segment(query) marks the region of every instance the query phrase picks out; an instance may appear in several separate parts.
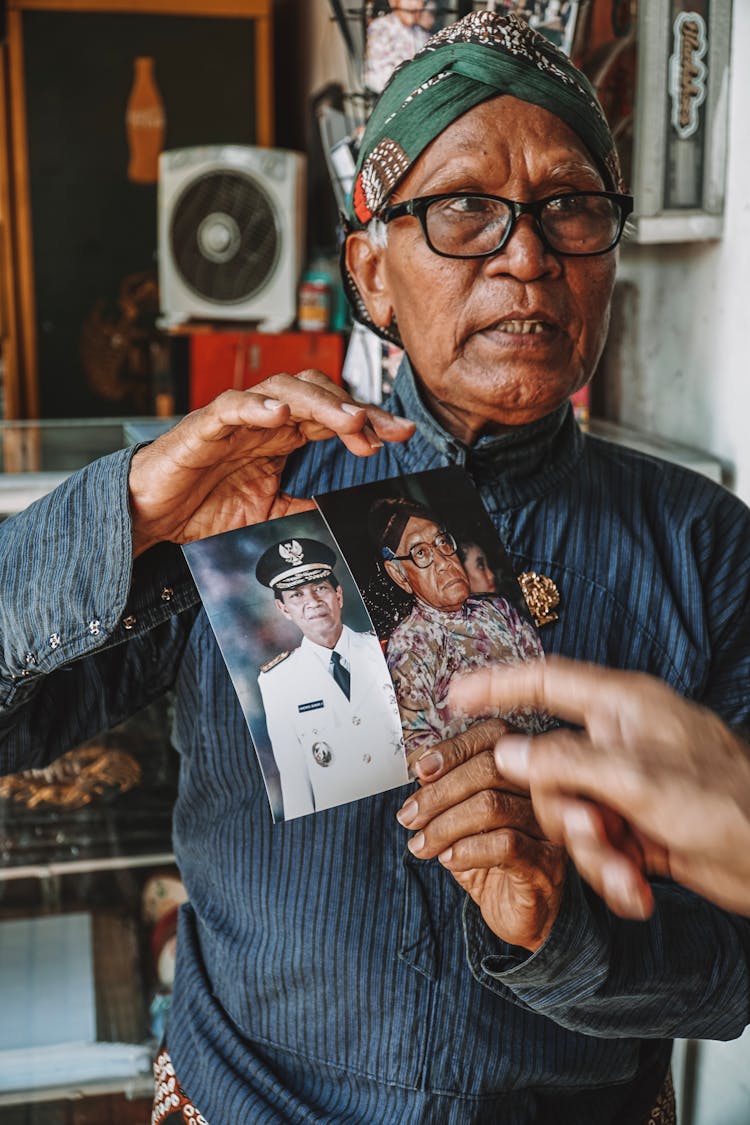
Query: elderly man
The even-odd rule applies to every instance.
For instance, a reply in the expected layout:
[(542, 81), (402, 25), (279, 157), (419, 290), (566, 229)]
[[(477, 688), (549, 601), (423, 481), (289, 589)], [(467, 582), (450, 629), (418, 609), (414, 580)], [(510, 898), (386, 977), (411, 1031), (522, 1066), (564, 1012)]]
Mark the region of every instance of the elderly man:
[[(644, 923), (622, 922), (584, 885), (559, 848), (542, 837), (526, 795), (514, 795), (495, 770), (493, 723), (474, 726), (445, 748), (463, 759), (439, 784), (445, 809), (405, 847), (395, 816), (405, 795), (395, 791), (273, 826), (242, 713), (176, 544), (309, 507), (310, 494), (457, 462), (470, 471), (515, 568), (548, 575), (560, 590), (559, 619), (541, 634), (547, 651), (656, 674), (735, 725), (747, 721), (750, 708), (750, 513), (738, 499), (702, 477), (582, 435), (575, 424), (568, 397), (591, 377), (605, 339), (617, 244), (631, 203), (622, 193), (614, 143), (589, 85), (564, 56), (515, 17), (479, 12), (435, 35), (423, 52), (398, 70), (373, 111), (362, 142), (345, 252), (348, 289), (358, 316), (407, 350), (388, 411), (360, 407), (318, 374), (278, 375), (248, 392), (227, 392), (154, 443), (98, 461), (26, 512), (0, 526), (3, 765), (7, 771), (38, 765), (176, 684), (175, 740), (183, 759), (173, 841), (190, 902), (181, 909), (174, 993), (155, 1120), (159, 1125), (189, 1100), (210, 1123), (326, 1122), (539, 1125), (638, 1125), (671, 1119), (668, 1073), (672, 1036), (730, 1038), (740, 1033), (750, 1013), (750, 925), (669, 884), (654, 885), (655, 915)], [(437, 862), (468, 817), (485, 844), (474, 865), (454, 874)]]
[[(380, 553), (384, 570), (398, 587), (414, 598), (410, 614), (398, 623), (388, 639), (386, 654), (402, 720), (406, 747), (409, 756), (441, 740), (462, 733), (468, 725), (466, 716), (448, 707), (448, 691), (454, 674), (494, 662), (501, 663), (537, 658), (543, 654), (536, 633), (504, 597), (471, 597), (469, 577), (460, 559), (456, 540), (435, 516), (422, 505), (405, 498), (386, 498), (376, 501), (369, 514), (369, 531)], [(529, 710), (503, 711), (489, 705), (483, 716), (501, 716), (531, 733), (541, 730), (540, 718)]]
[(376, 634), (355, 632), (342, 622), (343, 590), (334, 572), (335, 554), (325, 543), (301, 537), (272, 544), (256, 564), (256, 579), (273, 591), (278, 612), (300, 630), (303, 639), (297, 649), (280, 653), (262, 667), (258, 680), (270, 740), (279, 771), (285, 820), (317, 811), (401, 785), (407, 780), (401, 725), (393, 687)]

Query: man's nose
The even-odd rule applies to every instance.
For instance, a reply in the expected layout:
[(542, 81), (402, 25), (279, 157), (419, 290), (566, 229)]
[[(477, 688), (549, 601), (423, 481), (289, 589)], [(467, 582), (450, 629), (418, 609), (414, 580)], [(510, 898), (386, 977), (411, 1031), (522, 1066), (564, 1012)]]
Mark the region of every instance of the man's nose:
[(434, 548), (433, 551), (433, 556), (434, 562), (438, 570), (442, 572), (447, 568), (451, 568), (454, 564), (454, 556), (450, 556), (446, 555)]
[(528, 213), (520, 216), (516, 221), (510, 237), (501, 250), (486, 260), (486, 271), (488, 276), (510, 275), (524, 282), (533, 281), (545, 276), (558, 276), (562, 270), (561, 259), (545, 247), (535, 217)]

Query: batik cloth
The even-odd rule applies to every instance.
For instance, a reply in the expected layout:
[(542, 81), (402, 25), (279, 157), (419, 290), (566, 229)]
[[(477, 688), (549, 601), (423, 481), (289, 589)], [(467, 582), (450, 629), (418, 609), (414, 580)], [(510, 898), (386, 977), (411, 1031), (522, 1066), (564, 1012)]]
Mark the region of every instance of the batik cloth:
[(187, 1122), (191, 1125), (209, 1125), (208, 1121), (196, 1108), (179, 1083), (168, 1051), (162, 1047), (154, 1064), (154, 1099), (151, 1118), (151, 1125), (182, 1125)]
[[(543, 651), (535, 629), (524, 620), (504, 597), (469, 596), (457, 611), (439, 610), (417, 599), (410, 614), (396, 626), (387, 643), (386, 659), (396, 693), (407, 752), (428, 747), (465, 731), (477, 718), (454, 712), (448, 705), (448, 690), (454, 677), (490, 663), (513, 663), (542, 657)], [(480, 717), (503, 717), (523, 731), (536, 734), (547, 725), (541, 715), (529, 707), (506, 713), (493, 709)]]

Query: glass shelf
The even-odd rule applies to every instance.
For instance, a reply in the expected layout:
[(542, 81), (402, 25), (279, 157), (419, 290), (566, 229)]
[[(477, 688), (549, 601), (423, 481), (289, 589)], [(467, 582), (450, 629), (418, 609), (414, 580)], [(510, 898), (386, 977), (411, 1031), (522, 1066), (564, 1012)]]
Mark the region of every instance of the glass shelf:
[(150, 416), (141, 418), (77, 419), (33, 421), (0, 421), (0, 514), (8, 515), (18, 511), (56, 487), (72, 472), (99, 457), (138, 442), (152, 440), (174, 424), (179, 418), (156, 418)]
[[(0, 950), (5, 957), (18, 950), (18, 933), (28, 934), (11, 988), (19, 1016), (0, 1055), (0, 1124), (5, 1125), (65, 1125), (97, 1119), (127, 1123), (146, 1120), (153, 1088), (150, 1068), (159, 1036), (149, 1005), (164, 989), (158, 980), (152, 941), (156, 924), (143, 905), (159, 879), (179, 880), (172, 851), (171, 823), (178, 778), (178, 756), (170, 744), (171, 700), (167, 695), (117, 727), (73, 749), (47, 769), (0, 778)], [(0, 519), (13, 514), (61, 483), (71, 472), (103, 455), (138, 442), (152, 440), (177, 420), (148, 417), (0, 423)], [(65, 1006), (54, 993), (70, 968), (71, 952), (54, 944), (48, 959), (35, 959), (34, 949), (67, 924), (84, 928), (87, 936), (72, 956), (87, 986)], [(88, 994), (92, 1031), (85, 1043), (65, 1044), (66, 1015), (84, 1001)], [(19, 1027), (24, 1021), (42, 1027), (41, 1039), (26, 1039)], [(71, 1107), (86, 1104), (94, 1115)], [(11, 997), (4, 994), (6, 1016)]]

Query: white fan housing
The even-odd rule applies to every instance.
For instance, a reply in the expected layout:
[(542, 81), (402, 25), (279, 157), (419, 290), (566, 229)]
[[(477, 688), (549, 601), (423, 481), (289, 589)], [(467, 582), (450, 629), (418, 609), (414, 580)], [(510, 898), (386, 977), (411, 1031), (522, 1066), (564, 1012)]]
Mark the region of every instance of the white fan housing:
[(303, 263), (306, 161), (303, 155), (287, 150), (223, 144), (163, 151), (159, 159), (158, 212), (158, 266), (162, 316), (167, 324), (178, 324), (193, 319), (217, 319), (250, 322), (261, 331), (278, 332), (289, 328), (296, 318), (298, 285)]

